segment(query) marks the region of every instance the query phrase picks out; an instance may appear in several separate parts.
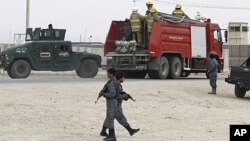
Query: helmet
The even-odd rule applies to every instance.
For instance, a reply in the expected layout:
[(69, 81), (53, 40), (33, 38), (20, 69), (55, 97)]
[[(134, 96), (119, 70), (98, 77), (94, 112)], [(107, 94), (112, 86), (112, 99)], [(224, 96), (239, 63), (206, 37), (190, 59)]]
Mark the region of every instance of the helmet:
[(135, 6), (132, 10), (133, 12), (137, 12), (138, 10)]
[(146, 3), (146, 5), (153, 5), (152, 1), (150, 0), (148, 0)]
[(178, 9), (176, 8), (181, 9), (182, 7), (182, 5), (180, 4), (176, 4), (175, 8)]
[(150, 10), (150, 12), (154, 12), (153, 13), (157, 12), (156, 8), (154, 7), (153, 6)]

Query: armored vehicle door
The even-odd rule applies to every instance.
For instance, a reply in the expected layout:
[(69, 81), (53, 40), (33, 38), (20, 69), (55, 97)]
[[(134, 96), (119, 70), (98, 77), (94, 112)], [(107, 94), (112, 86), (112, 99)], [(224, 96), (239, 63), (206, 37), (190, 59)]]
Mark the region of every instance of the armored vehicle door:
[(53, 56), (52, 52), (51, 48), (52, 49), (51, 45), (48, 43), (36, 43), (35, 45), (34, 43), (33, 52), (35, 65), (34, 68), (40, 70), (50, 70), (52, 66), (52, 60)]
[(54, 57), (53, 62), (55, 69), (60, 70), (69, 70), (71, 68), (72, 64), (72, 55), (71, 44), (69, 43), (57, 43), (59, 44), (54, 44), (54, 52), (53, 50)]

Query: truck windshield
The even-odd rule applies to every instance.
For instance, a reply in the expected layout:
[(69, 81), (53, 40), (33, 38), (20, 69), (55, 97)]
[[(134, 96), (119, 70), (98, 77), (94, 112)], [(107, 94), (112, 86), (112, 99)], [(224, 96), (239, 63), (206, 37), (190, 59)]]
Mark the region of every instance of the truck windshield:
[(218, 41), (218, 42), (222, 42), (222, 40), (221, 31), (218, 29), (214, 29), (213, 35), (214, 33), (214, 39)]

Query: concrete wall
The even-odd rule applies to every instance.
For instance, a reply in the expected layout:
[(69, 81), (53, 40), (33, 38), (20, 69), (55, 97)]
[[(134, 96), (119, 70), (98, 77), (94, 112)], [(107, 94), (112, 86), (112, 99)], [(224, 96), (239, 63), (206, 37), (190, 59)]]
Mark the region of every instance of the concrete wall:
[(229, 66), (240, 65), (244, 60), (250, 56), (250, 45), (223, 45), (223, 49), (228, 49), (229, 51)]
[(100, 55), (102, 57), (102, 61), (101, 63), (102, 65), (106, 64), (107, 59), (104, 55), (104, 47), (102, 43), (96, 42), (97, 43), (93, 42), (79, 42), (81, 43), (77, 42), (79, 43), (72, 43), (73, 49), (72, 47), (73, 51), (78, 52), (86, 52)]
[(8, 44), (0, 43), (0, 52), (4, 51), (5, 49), (15, 46), (12, 44)]

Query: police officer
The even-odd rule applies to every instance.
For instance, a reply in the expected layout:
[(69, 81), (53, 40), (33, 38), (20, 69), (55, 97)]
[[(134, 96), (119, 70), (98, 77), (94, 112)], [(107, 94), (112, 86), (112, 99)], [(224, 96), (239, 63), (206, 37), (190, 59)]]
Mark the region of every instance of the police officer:
[(145, 15), (148, 15), (150, 13), (150, 9), (153, 7), (153, 4), (151, 0), (149, 0), (146, 2), (147, 10)]
[(159, 15), (158, 17), (156, 13), (157, 11), (155, 7), (153, 7), (150, 9), (150, 13), (149, 13), (146, 18), (147, 20), (147, 27), (148, 35), (148, 39), (150, 39), (151, 32), (152, 28), (152, 25), (154, 21), (159, 21), (160, 19)]
[(109, 131), (109, 135), (103, 140), (110, 141), (116, 141), (115, 130), (114, 131), (114, 126), (115, 110), (118, 104), (118, 100), (116, 100), (121, 98), (118, 98), (120, 93), (115, 79), (116, 72), (115, 69), (111, 68), (107, 70), (107, 77), (108, 77), (110, 81), (108, 85), (108, 88), (106, 93), (104, 93), (104, 97), (106, 98), (106, 106), (107, 110), (106, 113), (106, 117), (103, 124), (103, 128), (100, 134), (101, 136), (105, 136), (107, 135), (106, 130), (108, 127)]
[(122, 100), (118, 100), (118, 106), (116, 108), (115, 114), (115, 118), (123, 127), (127, 129), (127, 130), (131, 136), (135, 133), (139, 131), (141, 129), (135, 129), (131, 128), (124, 114), (123, 113), (122, 106), (122, 102), (124, 99), (128, 99), (128, 95), (123, 90), (121, 83), (123, 83), (125, 78), (124, 79), (125, 74), (123, 73), (119, 73), (116, 75), (117, 85), (118, 83), (118, 88), (120, 92)]
[(207, 93), (209, 94), (216, 94), (216, 90), (217, 86), (216, 82), (217, 80), (217, 75), (219, 64), (214, 54), (215, 53), (209, 53), (208, 58), (208, 70), (207, 72), (209, 76), (210, 82), (210, 86), (212, 87), (212, 91), (210, 92)]
[(185, 13), (181, 8), (182, 8), (182, 5), (180, 4), (176, 4), (175, 9), (172, 13), (173, 16), (178, 16), (179, 17), (184, 16), (188, 17)]
[[(141, 129), (134, 129), (130, 127), (129, 123), (128, 123), (126, 118), (123, 113), (122, 107), (122, 103), (123, 99), (127, 99), (129, 97), (127, 97), (128, 95), (123, 91), (121, 83), (123, 83), (125, 74), (123, 73), (118, 73), (116, 76), (116, 81), (118, 92), (120, 92), (120, 96), (117, 97), (117, 105), (115, 109), (115, 116), (114, 116), (117, 121), (125, 128), (126, 128), (131, 136), (135, 133), (139, 131)], [(100, 134), (102, 136), (107, 136), (106, 130), (107, 128), (105, 121), (104, 124), (103, 128)], [(104, 139), (107, 140), (113, 140), (116, 139), (110, 136), (108, 136), (108, 137)]]
[(135, 7), (134, 7), (131, 15), (130, 16), (130, 20), (132, 32), (133, 40), (134, 40), (138, 43), (140, 44), (142, 43), (141, 30), (141, 21), (142, 21), (146, 18), (138, 13), (138, 9)]

